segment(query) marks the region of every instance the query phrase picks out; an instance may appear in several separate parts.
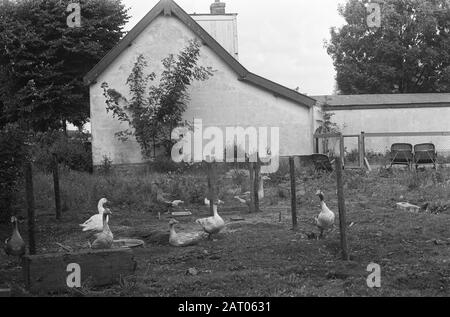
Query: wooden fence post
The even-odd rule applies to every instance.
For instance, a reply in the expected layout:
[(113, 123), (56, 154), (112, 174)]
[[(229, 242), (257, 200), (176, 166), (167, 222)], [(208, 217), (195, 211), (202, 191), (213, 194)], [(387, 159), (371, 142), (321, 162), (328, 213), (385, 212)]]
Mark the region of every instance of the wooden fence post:
[(291, 206), (292, 218), (293, 228), (296, 229), (297, 227), (297, 219), (296, 198), (296, 183), (295, 168), (295, 164), (294, 157), (289, 157), (290, 172), (291, 188)]
[(56, 219), (59, 220), (61, 219), (61, 198), (60, 194), (59, 177), (58, 163), (57, 156), (56, 154), (53, 154), (53, 177), (54, 185), (55, 203), (56, 215)]
[(33, 186), (32, 167), (31, 162), (26, 162), (25, 165), (25, 172), (24, 170), (25, 175), (26, 195), (27, 206), (28, 228), (29, 252), (32, 255), (36, 254), (35, 231), (35, 210)]
[(259, 206), (259, 185), (261, 180), (260, 179), (260, 166), (259, 162), (258, 162), (254, 164), (254, 182), (253, 186), (254, 198), (254, 206), (255, 212), (259, 212), (260, 211)]
[(214, 214), (214, 205), (216, 202), (216, 171), (215, 162), (210, 162), (212, 163), (208, 163), (208, 198), (210, 202), (210, 211), (212, 217)]
[(255, 212), (255, 174), (254, 164), (253, 162), (249, 162), (249, 167), (250, 185), (250, 211), (251, 213)]
[(336, 165), (336, 171), (337, 183), (339, 214), (340, 238), (343, 260), (349, 260), (348, 250), (347, 246), (346, 229), (346, 218), (345, 201), (343, 183), (343, 172), (342, 163), (340, 159), (336, 159), (335, 163)]
[(345, 167), (345, 148), (344, 141), (344, 137), (341, 133), (340, 138), (340, 156), (341, 162), (342, 164), (341, 169), (344, 169)]
[(363, 169), (366, 164), (365, 163), (366, 155), (365, 138), (365, 132), (361, 132), (361, 146), (362, 150), (361, 148), (362, 153), (363, 167)]
[(364, 164), (362, 150), (362, 141), (361, 136), (358, 136), (358, 158), (359, 168), (362, 169), (364, 168)]

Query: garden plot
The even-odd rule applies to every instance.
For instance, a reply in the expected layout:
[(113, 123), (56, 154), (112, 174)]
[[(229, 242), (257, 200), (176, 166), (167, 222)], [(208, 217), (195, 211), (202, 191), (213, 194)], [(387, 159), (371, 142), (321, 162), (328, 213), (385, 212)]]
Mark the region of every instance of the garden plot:
[[(227, 224), (226, 229), (216, 236), (193, 247), (176, 248), (169, 245), (168, 222), (171, 216), (158, 208), (149, 198), (152, 180), (158, 179), (165, 192), (186, 202), (181, 208), (191, 211), (192, 216), (176, 217), (180, 223), (177, 229), (182, 232), (200, 230), (194, 219), (208, 215), (208, 207), (201, 204), (206, 192), (206, 177), (200, 176), (151, 174), (139, 176), (94, 176), (66, 171), (62, 173), (61, 183), (65, 204), (62, 222), (57, 222), (51, 212), (53, 205), (51, 176), (42, 175), (35, 177), (37, 216), (37, 253), (65, 252), (60, 245), (84, 251), (91, 236), (81, 232), (78, 224), (95, 212), (96, 200), (101, 196), (109, 197), (112, 202), (113, 215), (110, 224), (116, 238), (142, 239), (146, 246), (134, 249), (137, 266), (136, 274), (122, 280), (118, 285), (99, 288), (84, 285), (76, 294), (95, 296), (365, 296), (450, 296), (450, 205), (448, 193), (450, 189), (450, 170), (426, 171), (417, 173), (400, 170), (387, 171), (383, 169), (369, 173), (358, 171), (344, 171), (350, 261), (341, 261), (338, 226), (321, 240), (311, 239), (311, 232), (317, 232), (313, 219), (321, 211), (315, 191), (321, 189), (330, 208), (337, 213), (335, 174), (316, 175), (305, 171), (297, 171), (297, 184), (302, 190), (297, 196), (299, 224), (297, 230), (292, 230), (290, 210), (289, 179), (281, 172), (266, 182), (266, 196), (261, 203), (261, 213), (249, 214), (233, 197), (237, 190), (246, 190), (244, 181), (219, 180), (219, 197), (226, 203), (218, 209)], [(15, 259), (9, 258), (2, 253), (0, 259), (0, 288), (4, 284), (12, 287), (13, 296), (27, 294), (24, 290), (21, 272)], [(366, 280), (369, 274), (367, 267), (372, 262), (381, 266), (381, 288), (368, 288)], [(416, 214), (396, 208), (399, 202), (411, 203), (421, 208)], [(10, 232), (9, 226), (1, 225), (0, 237), (4, 239)], [(25, 224), (20, 224), (23, 235), (27, 240)]]

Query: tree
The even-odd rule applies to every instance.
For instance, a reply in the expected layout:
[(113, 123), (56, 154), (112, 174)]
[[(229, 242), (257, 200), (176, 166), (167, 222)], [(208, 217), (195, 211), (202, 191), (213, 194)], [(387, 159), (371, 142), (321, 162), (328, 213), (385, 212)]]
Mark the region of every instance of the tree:
[(89, 117), (89, 89), (83, 84), (83, 77), (124, 35), (123, 27), (128, 20), (127, 10), (120, 0), (80, 0), (81, 10), (81, 28), (68, 28), (66, 9), (71, 0), (23, 0), (21, 1), (3, 1), (0, 6), (0, 128), (7, 123), (16, 122), (28, 129), (43, 131), (63, 128), (67, 120), (79, 127), (87, 122)]
[(8, 124), (1, 128), (0, 129), (0, 222), (7, 220), (15, 212), (13, 207), (17, 201), (16, 193), (17, 193), (22, 172), (22, 165), (25, 160), (28, 159), (28, 147), (26, 142), (29, 138), (29, 135), (13, 124)]
[[(333, 121), (334, 113), (327, 111), (323, 111), (323, 120), (321, 124), (316, 131), (317, 134), (334, 134), (341, 133), (340, 127)], [(337, 138), (322, 138), (322, 144), (323, 152), (330, 156), (334, 156), (334, 149), (338, 140)], [(330, 141), (333, 143), (330, 145)], [(323, 105), (326, 106), (326, 103)]]
[(369, 29), (367, 22), (367, 14), (365, 6), (369, 0), (348, 0), (346, 4), (339, 7), (339, 13), (345, 18), (346, 24), (338, 30), (331, 28), (331, 39), (326, 45), (328, 54), (332, 57), (337, 74), (337, 79), (338, 92), (342, 94), (403, 93), (417, 93), (450, 92), (450, 2), (446, 0), (378, 0), (382, 12), (380, 28)]
[(183, 115), (189, 101), (188, 87), (195, 80), (204, 81), (210, 78), (214, 72), (211, 67), (197, 66), (200, 53), (200, 43), (192, 39), (185, 48), (176, 56), (172, 54), (162, 60), (163, 70), (156, 85), (148, 83), (155, 81), (157, 76), (153, 71), (146, 76), (145, 71), (148, 63), (143, 55), (138, 56), (137, 60), (127, 81), (131, 97), (129, 101), (119, 92), (115, 89), (110, 88), (107, 82), (102, 84), (106, 101), (106, 108), (119, 120), (128, 124), (130, 128), (116, 133), (117, 138), (125, 141), (132, 137), (139, 143), (144, 157), (149, 158), (155, 155), (155, 147), (163, 147), (168, 155), (170, 155), (172, 147), (177, 140), (172, 140), (171, 136), (173, 129), (178, 127), (189, 126), (189, 122), (183, 121)]

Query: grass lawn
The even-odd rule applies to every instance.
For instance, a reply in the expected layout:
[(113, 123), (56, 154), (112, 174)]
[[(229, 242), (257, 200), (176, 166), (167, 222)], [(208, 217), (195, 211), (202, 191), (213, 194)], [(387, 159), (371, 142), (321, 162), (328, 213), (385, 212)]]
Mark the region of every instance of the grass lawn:
[[(123, 176), (95, 176), (67, 171), (62, 172), (61, 181), (64, 204), (63, 221), (58, 222), (54, 219), (51, 175), (35, 174), (38, 253), (63, 252), (56, 242), (77, 250), (86, 249), (91, 236), (81, 232), (78, 225), (95, 213), (97, 200), (104, 196), (112, 201), (113, 216), (109, 224), (116, 238), (136, 238), (146, 241), (146, 247), (134, 250), (138, 266), (135, 276), (127, 277), (120, 285), (94, 289), (87, 285), (78, 292), (90, 296), (450, 296), (450, 170), (411, 172), (398, 169), (391, 171), (382, 169), (369, 173), (357, 171), (344, 171), (347, 214), (348, 238), (351, 262), (341, 261), (338, 224), (323, 240), (308, 239), (311, 232), (317, 232), (312, 219), (320, 212), (319, 199), (314, 195), (317, 189), (324, 191), (327, 205), (337, 213), (337, 203), (335, 174), (317, 176), (307, 171), (297, 171), (299, 225), (297, 230), (291, 230), (289, 178), (280, 173), (265, 185), (266, 198), (261, 203), (262, 213), (250, 214), (233, 197), (247, 184), (237, 177), (223, 177), (219, 183), (220, 197), (226, 204), (218, 209), (227, 223), (226, 229), (211, 241), (205, 240), (196, 246), (185, 248), (171, 247), (168, 243), (168, 223), (169, 217), (152, 202), (151, 182), (159, 179), (161, 188), (175, 199), (181, 199), (187, 202), (182, 208), (192, 212), (194, 216), (179, 218), (178, 231), (199, 230), (194, 219), (208, 215), (208, 208), (201, 203), (206, 191), (206, 178), (201, 174), (185, 176), (156, 174)], [(12, 285), (15, 295), (24, 295), (21, 272), (15, 259), (6, 257), (2, 251), (0, 255), (0, 284)], [(367, 267), (371, 262), (381, 265), (381, 288), (372, 289), (367, 286)], [(396, 202), (409, 202), (420, 206), (429, 202), (428, 211), (412, 213), (396, 209)], [(0, 238), (5, 239), (10, 233), (9, 225), (2, 224), (0, 228)], [(21, 232), (26, 240), (26, 224), (22, 223)], [(190, 268), (196, 268), (197, 274), (186, 274)], [(239, 216), (245, 220), (232, 221)], [(159, 220), (158, 211), (162, 212)]]

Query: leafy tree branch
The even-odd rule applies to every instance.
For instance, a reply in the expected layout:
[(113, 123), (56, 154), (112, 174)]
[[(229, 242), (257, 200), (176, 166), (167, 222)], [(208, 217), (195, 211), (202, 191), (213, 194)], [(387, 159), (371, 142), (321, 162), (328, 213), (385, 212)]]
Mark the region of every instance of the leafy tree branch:
[(191, 40), (185, 48), (177, 55), (171, 54), (162, 60), (163, 70), (157, 83), (152, 83), (158, 79), (154, 71), (147, 75), (145, 71), (148, 66), (148, 62), (142, 54), (138, 57), (126, 82), (131, 96), (131, 100), (126, 100), (121, 93), (114, 89), (110, 88), (108, 83), (104, 82), (102, 86), (106, 100), (106, 109), (114, 115), (119, 121), (128, 123), (130, 128), (116, 133), (116, 135), (120, 140), (125, 141), (132, 137), (139, 143), (144, 157), (149, 158), (155, 155), (156, 148), (161, 147), (165, 149), (166, 154), (170, 154), (173, 145), (176, 140), (171, 139), (172, 130), (177, 127), (186, 126), (190, 124), (183, 120), (183, 115), (190, 100), (188, 90), (193, 81), (204, 81), (209, 79), (214, 73), (211, 67), (197, 66), (200, 55), (200, 44), (195, 40)]

